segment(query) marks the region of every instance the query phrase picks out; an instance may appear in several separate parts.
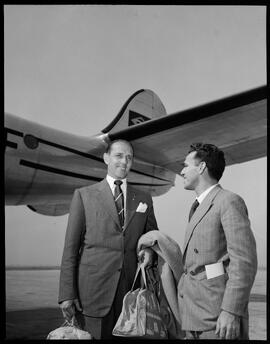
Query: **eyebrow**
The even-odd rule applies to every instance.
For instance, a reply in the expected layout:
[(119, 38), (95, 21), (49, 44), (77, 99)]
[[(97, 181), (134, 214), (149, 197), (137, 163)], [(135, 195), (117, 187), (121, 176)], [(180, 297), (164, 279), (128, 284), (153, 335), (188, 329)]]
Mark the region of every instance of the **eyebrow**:
[[(125, 153), (121, 152), (115, 152), (115, 155), (125, 155)], [(130, 153), (131, 154), (126, 154), (127, 157), (132, 157), (134, 156)]]

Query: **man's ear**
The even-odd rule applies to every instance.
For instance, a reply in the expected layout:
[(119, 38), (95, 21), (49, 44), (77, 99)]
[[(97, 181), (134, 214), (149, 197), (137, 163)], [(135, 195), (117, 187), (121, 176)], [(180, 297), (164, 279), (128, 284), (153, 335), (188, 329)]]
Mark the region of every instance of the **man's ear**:
[(203, 161), (201, 161), (200, 164), (199, 171), (201, 175), (204, 171), (206, 167), (206, 163)]
[(106, 165), (108, 165), (108, 159), (109, 161), (108, 153), (104, 153), (103, 155), (103, 159)]

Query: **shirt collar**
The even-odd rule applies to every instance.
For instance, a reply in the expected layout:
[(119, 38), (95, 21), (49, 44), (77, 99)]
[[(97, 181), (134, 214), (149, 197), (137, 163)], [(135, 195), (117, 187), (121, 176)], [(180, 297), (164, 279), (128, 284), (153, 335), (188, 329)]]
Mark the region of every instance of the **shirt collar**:
[[(116, 179), (107, 174), (106, 179), (113, 193), (114, 193), (114, 190), (115, 186), (114, 181), (118, 179)], [(121, 186), (121, 188), (125, 194), (126, 190), (127, 184), (127, 179), (125, 178), (126, 179), (122, 179), (120, 180), (124, 183)]]
[(201, 205), (202, 202), (209, 193), (214, 187), (218, 185), (219, 184), (215, 184), (211, 186), (207, 189), (199, 196), (196, 198)]

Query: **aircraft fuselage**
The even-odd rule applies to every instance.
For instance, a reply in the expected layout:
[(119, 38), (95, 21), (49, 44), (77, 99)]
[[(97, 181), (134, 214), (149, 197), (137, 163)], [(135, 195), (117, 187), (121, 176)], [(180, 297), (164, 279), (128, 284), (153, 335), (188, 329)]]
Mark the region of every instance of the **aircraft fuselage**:
[[(73, 193), (74, 189), (93, 184), (101, 180), (106, 176), (107, 168), (103, 161), (103, 155), (109, 139), (107, 134), (100, 134), (89, 138), (75, 135), (34, 123), (10, 114), (5, 114), (5, 137), (6, 141), (5, 150), (5, 205), (30, 205), (69, 204)], [(173, 185), (175, 174), (162, 168), (141, 161), (135, 160), (129, 178), (129, 182), (142, 189), (148, 190), (154, 195), (164, 193)], [(138, 184), (138, 174), (141, 178)]]

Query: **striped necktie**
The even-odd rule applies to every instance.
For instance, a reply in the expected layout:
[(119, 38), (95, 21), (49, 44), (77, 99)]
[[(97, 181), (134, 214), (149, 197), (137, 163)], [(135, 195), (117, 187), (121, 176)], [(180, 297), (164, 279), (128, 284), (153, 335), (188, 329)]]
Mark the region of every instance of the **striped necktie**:
[(124, 223), (124, 196), (121, 187), (122, 181), (120, 180), (116, 180), (114, 181), (115, 187), (114, 194), (114, 198), (118, 214), (121, 226), (123, 229)]
[(190, 220), (198, 206), (199, 206), (199, 203), (197, 199), (196, 199), (192, 205), (190, 210), (189, 217), (189, 222)]

